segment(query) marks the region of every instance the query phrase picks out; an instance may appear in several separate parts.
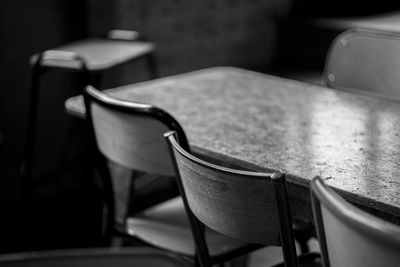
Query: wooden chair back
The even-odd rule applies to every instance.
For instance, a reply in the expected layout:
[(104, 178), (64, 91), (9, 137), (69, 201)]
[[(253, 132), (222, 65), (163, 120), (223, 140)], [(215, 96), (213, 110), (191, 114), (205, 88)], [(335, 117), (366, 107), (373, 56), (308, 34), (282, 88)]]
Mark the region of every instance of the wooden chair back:
[(208, 251), (204, 237), (201, 232), (204, 225), (227, 236), (248, 242), (266, 245), (282, 246), (286, 266), (297, 266), (297, 261), (292, 229), (291, 218), (287, 201), (287, 196), (285, 184), (285, 175), (278, 173), (264, 173), (244, 171), (221, 167), (197, 158), (184, 149), (178, 142), (176, 133), (170, 132), (165, 135), (170, 148), (171, 156), (174, 160), (180, 192), (183, 198), (191, 223), (197, 250), (202, 266), (210, 266)]
[(158, 251), (140, 248), (128, 249), (77, 249), (73, 250), (43, 251), (27, 253), (6, 254), (0, 255), (0, 266), (5, 267), (92, 267), (175, 267), (179, 267), (189, 266), (186, 262), (172, 255)]
[(314, 217), (316, 225), (318, 239), (320, 244), (323, 263), (325, 267), (337, 267), (341, 266), (354, 267), (362, 266), (364, 267), (383, 266), (390, 267), (399, 266), (400, 260), (400, 227), (392, 224), (365, 212), (348, 203), (322, 181), (320, 177), (315, 177), (311, 183), (311, 195)]
[(92, 126), (98, 148), (105, 157), (112, 161), (128, 168), (168, 176), (172, 176), (175, 174), (167, 147), (163, 138), (163, 134), (167, 131), (172, 130), (177, 131), (181, 140), (188, 146), (184, 131), (176, 120), (166, 112), (156, 107), (150, 105), (125, 101), (112, 97), (89, 86), (86, 89), (84, 95), (87, 117)]
[(396, 33), (362, 29), (353, 29), (345, 32), (338, 36), (333, 42), (327, 57), (323, 78), (324, 84), (329, 87), (346, 90), (363, 90), (385, 97), (395, 98), (400, 101), (400, 34)]
[(109, 160), (133, 170), (142, 171), (163, 176), (174, 176), (175, 174), (173, 163), (162, 135), (167, 131), (172, 130), (177, 132), (182, 143), (185, 148), (189, 149), (188, 141), (182, 128), (176, 120), (168, 113), (158, 108), (148, 104), (144, 104), (126, 101), (115, 98), (88, 86), (83, 92), (86, 111), (86, 118), (90, 127), (91, 134), (95, 140), (93, 147), (95, 162), (98, 170), (100, 174), (107, 213), (104, 229), (104, 239), (106, 244), (110, 241), (115, 229), (115, 199), (112, 179), (110, 170), (108, 167)]

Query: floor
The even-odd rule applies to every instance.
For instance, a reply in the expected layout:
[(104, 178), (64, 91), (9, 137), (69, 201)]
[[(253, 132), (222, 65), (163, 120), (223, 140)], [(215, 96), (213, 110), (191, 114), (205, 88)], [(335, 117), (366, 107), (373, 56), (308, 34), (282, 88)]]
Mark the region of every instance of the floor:
[[(282, 255), (280, 247), (267, 247), (252, 253), (249, 260), (247, 267), (261, 267), (270, 266), (275, 264), (280, 263), (283, 261)], [(319, 247), (318, 243), (316, 239), (312, 239), (309, 243), (310, 248), (312, 252), (319, 252)], [(306, 266), (313, 266), (315, 265), (310, 264)], [(316, 265), (314, 266), (319, 266), (318, 264), (314, 264)]]

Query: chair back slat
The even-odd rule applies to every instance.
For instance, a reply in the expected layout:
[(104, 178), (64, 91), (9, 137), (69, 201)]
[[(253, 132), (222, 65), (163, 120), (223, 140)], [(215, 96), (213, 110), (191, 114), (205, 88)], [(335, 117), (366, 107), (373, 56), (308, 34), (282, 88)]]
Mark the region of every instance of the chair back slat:
[(279, 224), (277, 209), (277, 202), (274, 187), (271, 181), (271, 174), (240, 171), (222, 168), (194, 157), (175, 146), (173, 150), (176, 161), (177, 167), (187, 199), (188, 204), (192, 212), (201, 222), (214, 230), (226, 235), (232, 237), (254, 243), (273, 245), (281, 245), (280, 239)]
[(101, 152), (109, 159), (128, 168), (153, 173), (156, 169), (158, 174), (173, 176), (174, 173), (170, 156), (166, 144), (162, 137), (165, 132), (169, 130), (168, 127), (159, 121), (148, 116), (128, 114), (118, 111), (93, 103), (91, 109), (93, 123), (97, 144)]
[(333, 42), (330, 48), (326, 62), (323, 81), (326, 85), (333, 88), (344, 89), (352, 89), (363, 90), (389, 97), (393, 97), (400, 100), (400, 34), (388, 32), (359, 29), (352, 29), (338, 36)]
[(337, 195), (333, 190), (329, 188), (322, 182), (320, 178), (315, 178), (312, 183), (311, 187), (314, 212), (316, 222), (318, 237), (320, 241), (322, 255), (324, 259), (326, 267), (331, 266), (331, 267), (346, 266), (351, 267), (362, 266), (366, 267), (379, 266), (399, 266), (400, 260), (400, 227), (391, 224), (367, 213), (351, 205)]
[(181, 128), (174, 118), (165, 112), (151, 105), (128, 102), (113, 98), (90, 87), (85, 95), (85, 103), (92, 125), (97, 145), (102, 154), (114, 162), (131, 169), (168, 176), (174, 176), (175, 174), (169, 152), (163, 136), (166, 131), (173, 130), (177, 130), (187, 144), (186, 138)]

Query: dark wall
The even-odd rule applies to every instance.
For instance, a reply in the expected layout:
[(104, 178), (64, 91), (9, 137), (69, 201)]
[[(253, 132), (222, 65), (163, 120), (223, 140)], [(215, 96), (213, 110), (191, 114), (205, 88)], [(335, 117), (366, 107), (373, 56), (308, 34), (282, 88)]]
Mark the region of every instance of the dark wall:
[(325, 1), (313, 0), (293, 0), (288, 15), (280, 21), (277, 33), (277, 45), (275, 51), (275, 56), (272, 69), (277, 73), (286, 74), (284, 73), (302, 72), (321, 73), (324, 67), (325, 59), (327, 53), (330, 45), (335, 38), (343, 30), (325, 27), (317, 23), (315, 18), (333, 18), (337, 19), (344, 18), (353, 18), (370, 16), (393, 12), (398, 12), (400, 9), (400, 2), (393, 0), (383, 0), (378, 2), (371, 0), (364, 1), (360, 0), (344, 1), (346, 0), (329, 0)]
[[(86, 6), (84, 1), (74, 0), (47, 0), (33, 1), (8, 0), (0, 2), (0, 16), (1, 22), (0, 35), (1, 39), (0, 46), (0, 80), (2, 89), (0, 91), (0, 118), (1, 124), (0, 129), (5, 138), (5, 149), (8, 155), (19, 158), (26, 122), (26, 113), (30, 78), (29, 57), (33, 54), (62, 44), (68, 41), (78, 39), (86, 35)], [(51, 88), (51, 93), (62, 89)]]
[[(0, 132), (5, 139), (0, 146), (0, 212), (0, 252), (17, 250), (27, 248), (27, 236), (22, 237), (22, 233), (24, 229), (28, 232), (37, 233), (37, 240), (46, 239), (45, 235), (40, 235), (41, 230), (50, 229), (58, 221), (54, 218), (61, 214), (57, 209), (36, 211), (21, 209), (19, 164), (22, 156), (25, 135), (30, 77), (29, 59), (32, 54), (60, 45), (66, 42), (86, 36), (86, 2), (79, 0), (41, 0), (37, 1), (3, 0), (0, 4), (0, 126)], [(50, 153), (57, 149), (56, 140), (62, 135), (65, 119), (63, 101), (66, 97), (76, 93), (72, 88), (76, 88), (79, 84), (79, 79), (67, 77), (63, 75), (46, 75), (41, 88), (41, 107), (40, 114), (41, 118), (39, 129), (42, 137), (40, 141), (40, 147)], [(49, 224), (34, 222), (39, 216), (46, 214)], [(50, 166), (56, 163), (51, 159), (44, 164)], [(59, 209), (65, 208), (60, 204)], [(48, 160), (43, 158), (42, 163)]]
[[(161, 75), (169, 75), (217, 65), (229, 65), (257, 69), (269, 64), (272, 58), (276, 41), (277, 19), (285, 16), (291, 5), (292, 0), (180, 0), (89, 0), (91, 7), (89, 14), (89, 30), (94, 33), (101, 33), (109, 27), (138, 30), (146, 35), (157, 44), (157, 56)], [(130, 70), (126, 73), (135, 73)]]

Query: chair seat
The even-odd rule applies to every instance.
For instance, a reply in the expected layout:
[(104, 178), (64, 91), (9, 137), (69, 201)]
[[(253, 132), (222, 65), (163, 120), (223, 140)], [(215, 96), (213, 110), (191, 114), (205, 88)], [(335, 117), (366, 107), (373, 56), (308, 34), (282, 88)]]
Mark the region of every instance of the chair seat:
[[(194, 257), (195, 247), (188, 219), (184, 209), (183, 202), (181, 197), (176, 197), (153, 207), (145, 211), (136, 217), (127, 218), (127, 230), (129, 234), (149, 244), (190, 257)], [(206, 238), (209, 248), (211, 257), (216, 258), (221, 257), (228, 252), (229, 254), (244, 249), (247, 251), (251, 251), (260, 246), (247, 243), (224, 236), (206, 227)]]
[[(149, 42), (102, 39), (96, 39), (87, 39), (70, 43), (56, 48), (52, 50), (73, 52), (77, 54), (85, 60), (87, 67), (89, 71), (99, 71), (108, 69), (122, 63), (138, 58), (154, 51), (155, 45)], [(77, 69), (77, 70), (81, 68), (80, 63), (76, 61), (66, 60), (49, 60), (51, 59), (43, 61), (43, 66), (58, 68)], [(35, 62), (38, 56), (37, 54), (31, 57), (31, 62)]]

